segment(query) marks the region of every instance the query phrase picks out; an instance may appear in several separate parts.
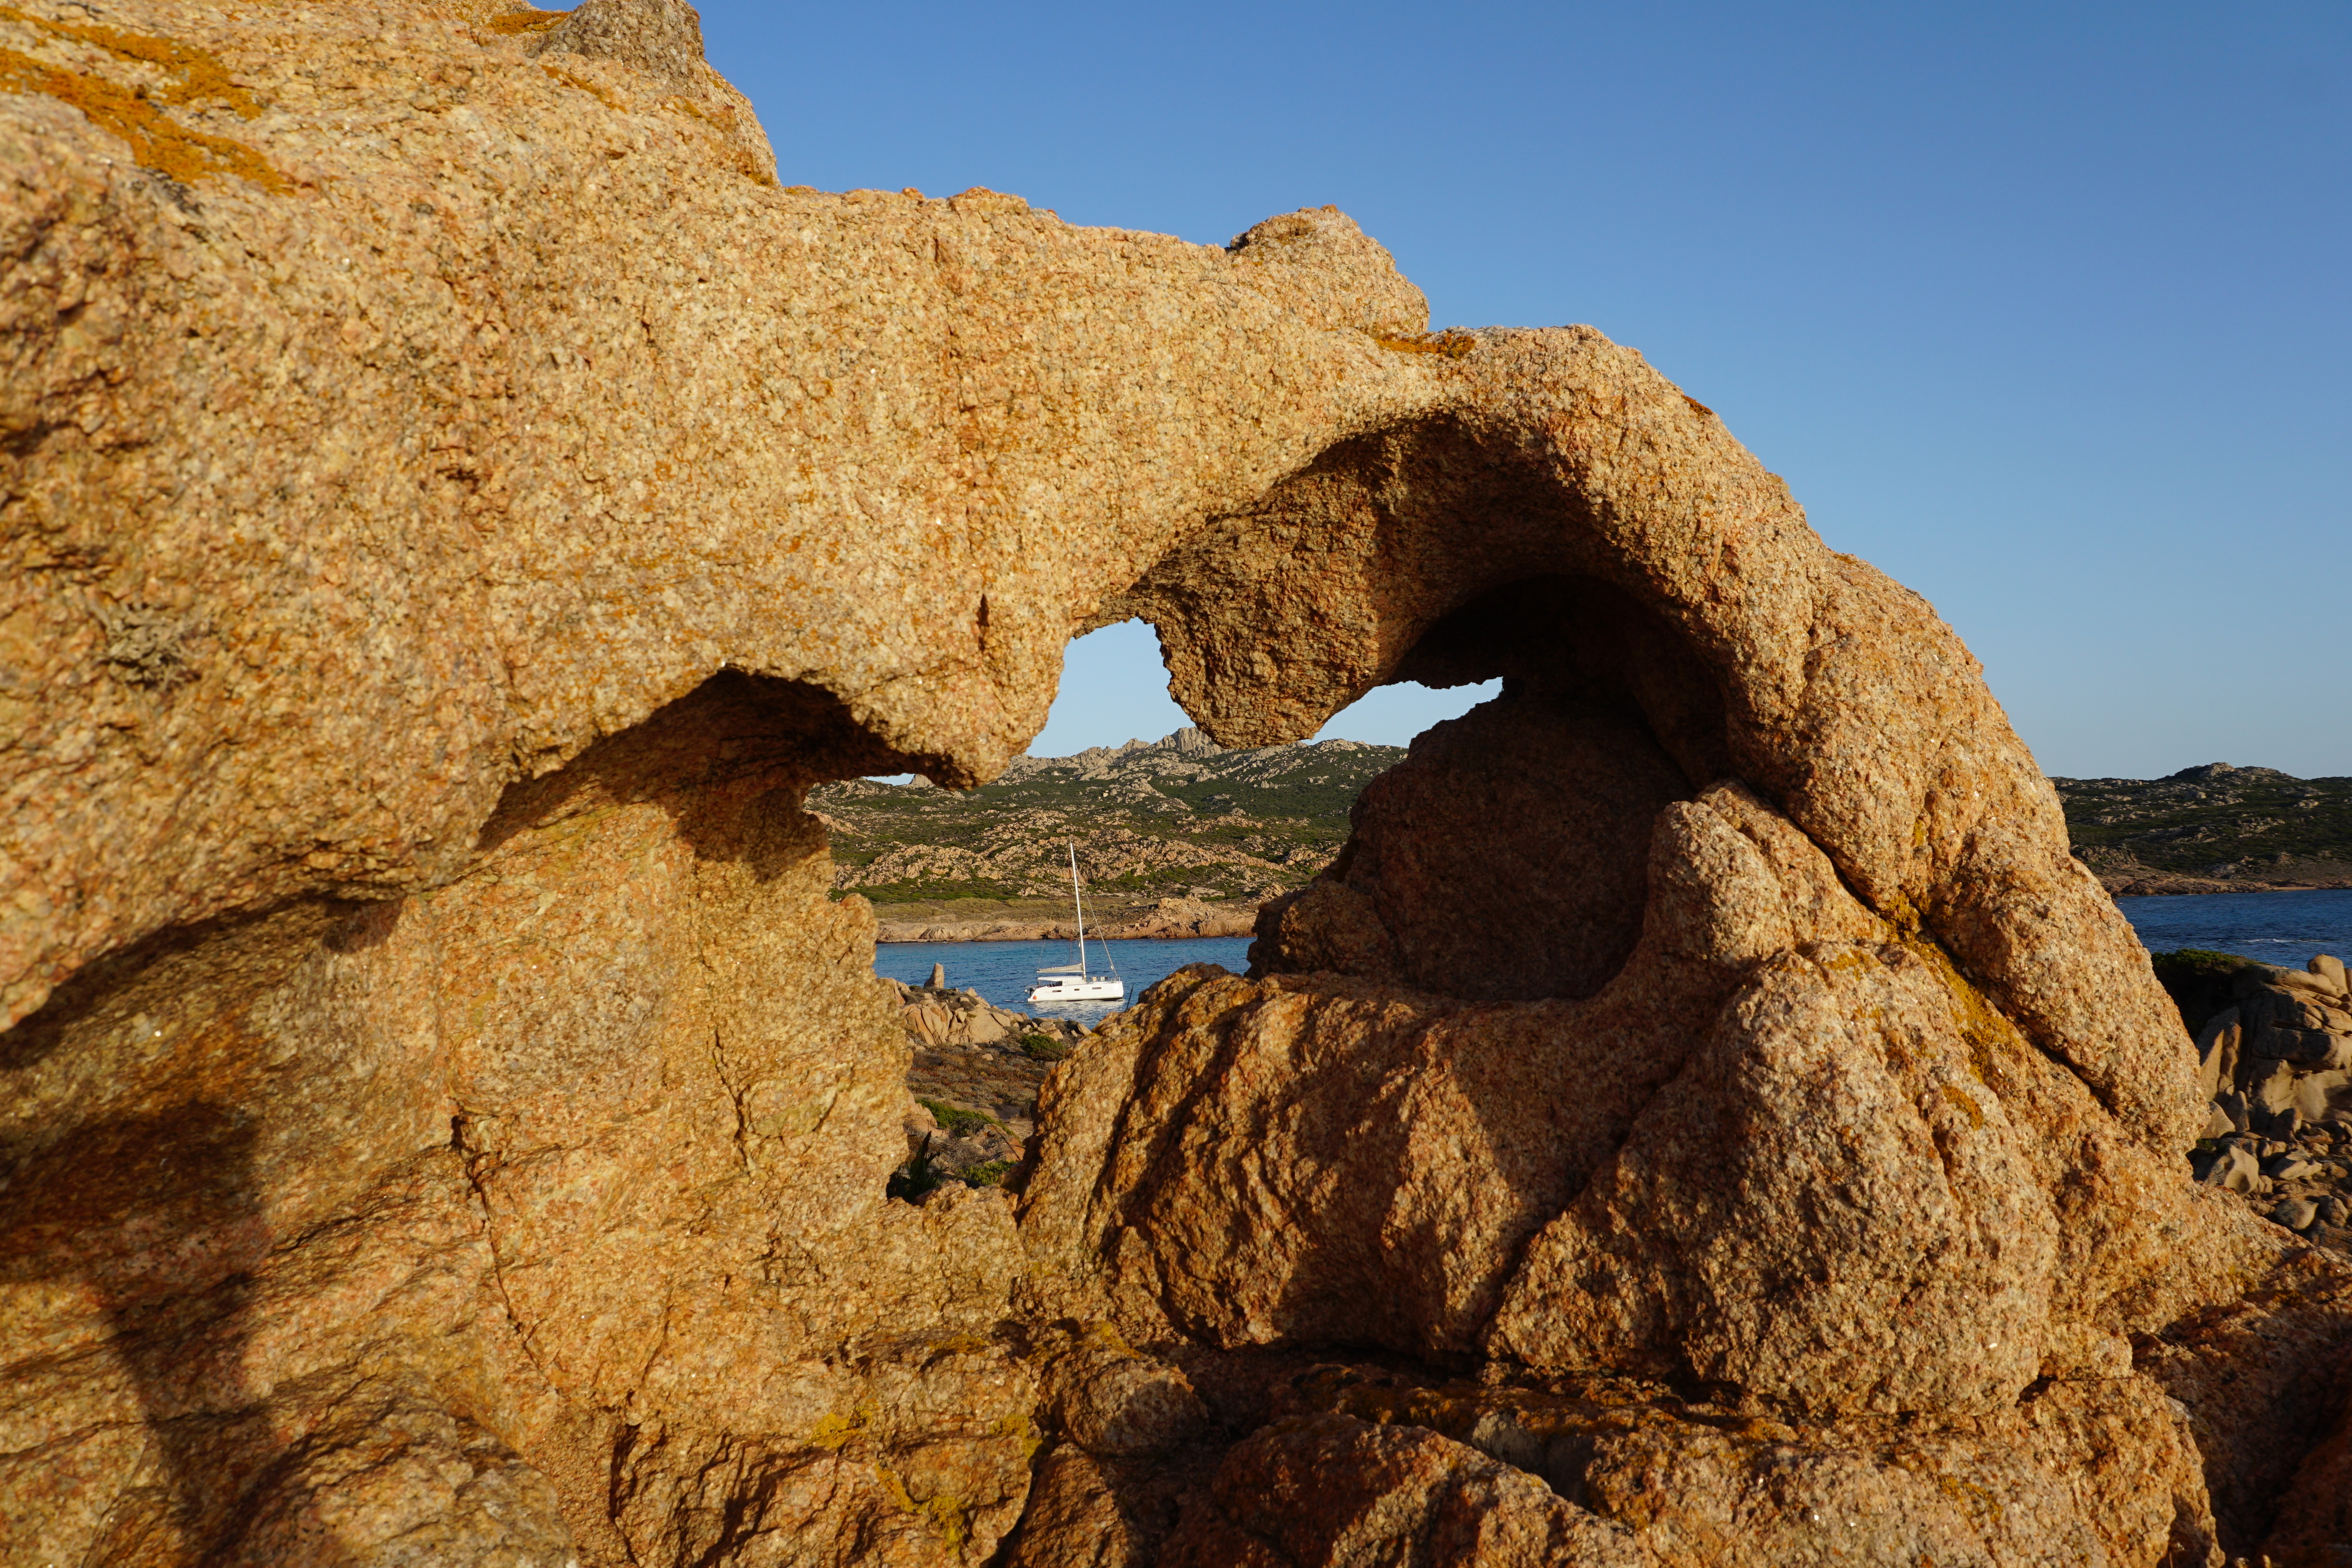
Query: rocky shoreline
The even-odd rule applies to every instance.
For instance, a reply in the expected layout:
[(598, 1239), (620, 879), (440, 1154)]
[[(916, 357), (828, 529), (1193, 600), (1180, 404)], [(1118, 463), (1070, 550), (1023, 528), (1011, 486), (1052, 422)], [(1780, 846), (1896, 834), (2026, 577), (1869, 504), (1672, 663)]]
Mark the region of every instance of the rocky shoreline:
[[(1187, 899), (1167, 897), (1147, 911), (1088, 926), (1088, 936), (1108, 940), (1160, 940), (1249, 936), (1255, 928), (1258, 909), (1254, 905), (1215, 904)], [(877, 943), (1048, 941), (1076, 939), (1074, 921), (1028, 921), (1002, 919), (986, 921), (877, 921)]]
[(930, 983), (920, 987), (887, 980), (899, 999), (900, 1018), (911, 1049), (907, 1084), (915, 1103), (904, 1119), (908, 1162), (892, 1179), (901, 1196), (917, 1197), (950, 1178), (976, 1186), (998, 1185), (1021, 1158), (1034, 1133), (1037, 1098), (1047, 1073), (1087, 1034), (1086, 1028), (1071, 1020), (1039, 1018), (996, 1007), (975, 990), (949, 988), (937, 966)]
[(2339, 875), (2317, 876), (2305, 880), (2249, 880), (2235, 882), (2143, 869), (2098, 873), (2101, 883), (2114, 897), (2155, 896), (2191, 896), (2213, 894), (2344, 890), (2352, 887), (2352, 866)]

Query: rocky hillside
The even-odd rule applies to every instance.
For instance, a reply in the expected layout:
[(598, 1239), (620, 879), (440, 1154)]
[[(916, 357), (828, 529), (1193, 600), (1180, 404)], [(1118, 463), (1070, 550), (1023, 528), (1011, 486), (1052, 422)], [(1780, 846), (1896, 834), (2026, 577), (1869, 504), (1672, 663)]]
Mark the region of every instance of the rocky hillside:
[(833, 838), (836, 896), (854, 891), (872, 900), (886, 919), (1068, 916), (1067, 844), (1076, 842), (1081, 875), (1106, 924), (1161, 900), (1216, 901), (1250, 905), (1304, 883), (1327, 865), (1348, 836), (1349, 807), (1368, 782), (1403, 758), (1404, 748), (1337, 740), (1250, 749), (1223, 749), (1190, 727), (1155, 742), (1092, 748), (1071, 757), (1016, 758), (995, 781), (967, 792), (938, 789), (919, 778), (906, 786), (856, 779), (814, 789), (809, 802)]
[[(1076, 841), (1082, 872), (1107, 928), (1134, 926), (1129, 935), (1176, 935), (1169, 913), (1221, 912), (1236, 930), (1247, 929), (1246, 912), (1266, 897), (1302, 884), (1328, 863), (1348, 836), (1349, 809), (1366, 783), (1403, 758), (1405, 749), (1342, 740), (1244, 750), (1223, 750), (1190, 727), (1156, 742), (1093, 748), (1068, 758), (1019, 758), (994, 782), (969, 792), (857, 779), (818, 789), (810, 802), (833, 834), (836, 897), (854, 890), (871, 899), (895, 936), (1047, 935), (1068, 918), (1065, 843)], [(2352, 778), (2302, 779), (2274, 769), (2212, 763), (2154, 780), (2055, 779), (2074, 851), (2116, 894), (2352, 885)]]
[(2152, 780), (2055, 779), (2074, 852), (2096, 872), (2110, 892), (2120, 894), (2238, 891), (2280, 887), (2352, 886), (2352, 778), (2300, 779), (2274, 769), (2212, 763)]

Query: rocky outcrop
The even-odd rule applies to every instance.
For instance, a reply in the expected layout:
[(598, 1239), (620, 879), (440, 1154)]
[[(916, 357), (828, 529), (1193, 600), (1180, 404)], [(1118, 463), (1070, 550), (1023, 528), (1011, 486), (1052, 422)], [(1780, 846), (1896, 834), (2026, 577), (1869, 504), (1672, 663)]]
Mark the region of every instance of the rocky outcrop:
[(976, 990), (950, 988), (937, 981), (920, 988), (886, 979), (900, 1001), (900, 1024), (918, 1046), (965, 1048), (998, 1044), (1017, 1044), (1033, 1038), (1051, 1041), (1057, 1053), (1045, 1059), (1054, 1061), (1086, 1032), (1083, 1027), (1070, 1020), (1034, 1017), (995, 1006)]
[[(2192, 1043), (1964, 650), (1921, 601), (1819, 541), (1785, 490), (1702, 405), (1591, 328), (1439, 334), (1381, 249), (1329, 208), (1273, 218), (1224, 249), (1065, 225), (1013, 196), (779, 189), (765, 143), (670, 0), (594, 0), (567, 16), (463, 2), (231, 12), (169, 0), (27, 5), (0, 16), (5, 580), (0, 923), (0, 1556), (89, 1563), (908, 1563), (1550, 1559), (2190, 1562), (2327, 1536), (2343, 1444), (2344, 1268), (2189, 1175), (2203, 1106)], [(1158, 626), (1181, 699), (1220, 747), (1294, 741), (1383, 681), (1504, 682), (1496, 706), (1432, 735), (1360, 807), (1341, 863), (1261, 922), (1255, 974), (1183, 971), (1050, 1072), (1021, 1194), (959, 1180), (893, 1197), (915, 1116), (902, 999), (871, 976), (871, 908), (835, 891), (813, 786), (876, 774), (984, 780), (1040, 728), (1071, 635), (1137, 613)]]
[(2247, 962), (2235, 977), (2235, 1003), (2214, 1013), (2198, 1034), (2200, 1086), (2211, 1096), (2211, 1110), (2191, 1164), (2200, 1183), (2237, 1195), (2278, 1225), (2352, 1249), (2352, 1004), (2342, 960), (2320, 955), (2302, 972)]
[(1087, 1031), (1072, 1020), (1034, 1018), (995, 1007), (975, 991), (950, 988), (940, 983), (936, 967), (933, 984), (919, 988), (890, 981), (901, 1000), (899, 1018), (912, 1051), (906, 1086), (916, 1098), (905, 1119), (908, 1161), (891, 1179), (894, 1192), (917, 1196), (951, 1176), (977, 1186), (995, 1186), (1014, 1167), (1034, 1135), (1038, 1092), (1052, 1064), (1068, 1055)]

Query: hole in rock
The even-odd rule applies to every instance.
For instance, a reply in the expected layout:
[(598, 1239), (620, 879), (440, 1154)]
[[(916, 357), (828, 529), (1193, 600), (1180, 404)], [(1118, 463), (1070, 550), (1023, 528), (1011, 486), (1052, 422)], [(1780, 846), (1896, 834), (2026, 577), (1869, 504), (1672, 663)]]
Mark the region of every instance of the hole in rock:
[[(965, 791), (935, 789), (919, 777), (859, 779), (818, 789), (810, 800), (831, 831), (838, 896), (867, 897), (884, 928), (877, 968), (887, 977), (920, 986), (937, 963), (953, 986), (976, 988), (999, 1006), (1024, 1007), (1039, 965), (1076, 961), (1069, 852), (1076, 850), (1094, 967), (1117, 963), (1129, 999), (1181, 964), (1208, 957), (1239, 968), (1257, 906), (1328, 868), (1347, 839), (1349, 810), (1368, 782), (1402, 759), (1412, 736), (1498, 692), (1500, 680), (1441, 692), (1413, 684), (1379, 688), (1335, 716), (1307, 742), (1248, 748), (1219, 747), (1172, 702), (1153, 628), (1129, 621), (1074, 640), (1049, 720), (1025, 754), (988, 784)], [(1114, 1009), (1105, 1003), (1062, 1009), (1089, 1024)]]
[[(1348, 837), (1349, 809), (1368, 783), (1402, 758), (1411, 736), (1499, 689), (1381, 688), (1337, 716), (1308, 742), (1249, 748), (1219, 747), (1168, 696), (1169, 677), (1151, 626), (1128, 621), (1072, 642), (1050, 719), (1024, 756), (986, 786), (957, 792), (904, 778), (855, 779), (814, 790), (809, 807), (824, 821), (834, 851), (837, 896), (862, 895), (873, 902), (880, 926), (876, 970), (899, 984), (913, 1051), (909, 1087), (926, 1109), (909, 1128), (909, 1157), (891, 1190), (909, 1197), (947, 1177), (992, 1180), (1010, 1165), (1031, 1129), (1038, 1084), (1078, 1037), (1179, 967), (1206, 961), (1242, 971), (1260, 904), (1300, 887), (1330, 864)], [(1085, 898), (1087, 972), (1121, 981), (1119, 999), (1032, 1002), (1041, 968), (1078, 962), (1069, 866), (1074, 846)]]

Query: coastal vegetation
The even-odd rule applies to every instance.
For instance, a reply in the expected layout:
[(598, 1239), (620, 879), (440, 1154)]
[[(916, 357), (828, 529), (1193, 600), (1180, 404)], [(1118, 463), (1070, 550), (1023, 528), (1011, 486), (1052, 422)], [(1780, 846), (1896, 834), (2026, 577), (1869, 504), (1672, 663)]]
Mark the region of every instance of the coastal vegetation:
[(830, 831), (835, 871), (835, 897), (863, 894), (886, 919), (1069, 916), (1066, 843), (1075, 841), (1092, 913), (1108, 921), (1160, 898), (1257, 901), (1303, 884), (1330, 862), (1347, 838), (1351, 806), (1367, 783), (1404, 758), (1405, 748), (1338, 740), (1249, 749), (1223, 750), (1190, 727), (1154, 742), (1091, 749), (1069, 758), (1020, 758), (994, 781), (968, 791), (855, 779), (813, 790), (809, 804)]
[[(1075, 840), (1091, 901), (1107, 922), (1165, 897), (1256, 902), (1303, 884), (1328, 865), (1348, 838), (1351, 808), (1367, 783), (1405, 758), (1405, 748), (1341, 740), (1226, 751), (1192, 730), (1063, 758), (1020, 758), (997, 780), (968, 791), (856, 779), (815, 789), (809, 802), (832, 834), (835, 899), (855, 891), (869, 898), (884, 920), (1055, 919), (1068, 915), (1062, 845)], [(2074, 850), (2116, 894), (2352, 885), (2352, 778), (2299, 779), (2273, 768), (2210, 764), (2154, 780), (2055, 778)]]
[(2352, 778), (2300, 779), (2273, 768), (2214, 763), (2150, 780), (2053, 778), (2064, 809), (2072, 848), (2115, 894), (2215, 892), (2294, 886), (2352, 886)]

